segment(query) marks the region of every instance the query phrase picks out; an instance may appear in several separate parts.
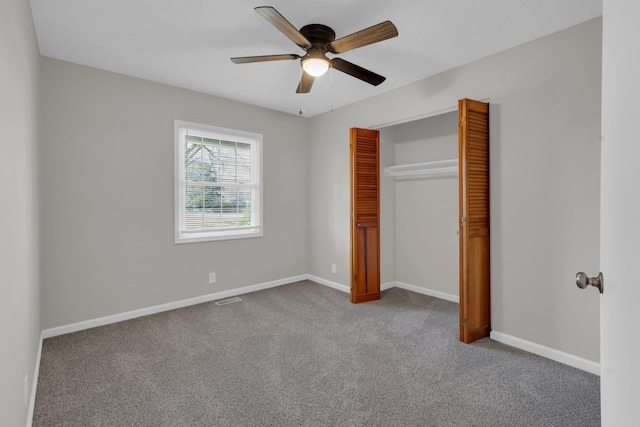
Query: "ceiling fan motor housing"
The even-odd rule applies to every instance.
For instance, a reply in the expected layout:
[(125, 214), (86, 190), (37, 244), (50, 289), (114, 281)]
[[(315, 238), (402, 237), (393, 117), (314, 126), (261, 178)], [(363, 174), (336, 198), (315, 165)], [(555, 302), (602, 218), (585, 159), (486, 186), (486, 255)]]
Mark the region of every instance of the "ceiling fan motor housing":
[(333, 29), (325, 25), (319, 24), (310, 24), (301, 28), (300, 32), (305, 38), (311, 42), (313, 47), (318, 47), (322, 46), (326, 51), (328, 48), (329, 43), (335, 40), (336, 35)]

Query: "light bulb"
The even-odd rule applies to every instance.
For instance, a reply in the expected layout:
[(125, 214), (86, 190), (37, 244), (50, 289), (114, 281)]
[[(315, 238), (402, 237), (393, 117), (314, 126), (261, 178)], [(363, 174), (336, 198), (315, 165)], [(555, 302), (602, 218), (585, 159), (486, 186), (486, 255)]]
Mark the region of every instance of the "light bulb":
[(327, 59), (323, 57), (309, 57), (302, 60), (302, 67), (306, 73), (312, 76), (317, 77), (322, 75), (326, 73), (329, 68), (329, 63)]

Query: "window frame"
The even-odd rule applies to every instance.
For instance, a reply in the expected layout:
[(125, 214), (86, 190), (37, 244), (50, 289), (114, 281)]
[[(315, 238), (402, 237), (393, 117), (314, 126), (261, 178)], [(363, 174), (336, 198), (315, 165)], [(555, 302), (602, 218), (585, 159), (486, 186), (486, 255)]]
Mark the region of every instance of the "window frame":
[[(263, 134), (249, 132), (175, 119), (174, 124), (174, 243), (179, 244), (261, 237), (263, 236), (263, 155), (262, 151), (263, 141)], [(256, 220), (258, 224), (250, 229), (217, 230), (205, 231), (198, 233), (183, 233), (185, 220), (183, 214), (186, 201), (186, 178), (184, 162), (184, 145), (186, 141), (181, 138), (181, 132), (184, 129), (192, 130), (197, 133), (203, 133), (215, 139), (252, 144), (252, 151), (257, 154), (257, 159), (251, 163), (252, 173), (257, 179), (257, 183), (253, 182), (249, 185), (256, 189), (257, 195), (253, 196), (252, 211), (257, 201), (257, 212), (252, 212), (252, 221)], [(253, 168), (259, 169), (256, 173)]]

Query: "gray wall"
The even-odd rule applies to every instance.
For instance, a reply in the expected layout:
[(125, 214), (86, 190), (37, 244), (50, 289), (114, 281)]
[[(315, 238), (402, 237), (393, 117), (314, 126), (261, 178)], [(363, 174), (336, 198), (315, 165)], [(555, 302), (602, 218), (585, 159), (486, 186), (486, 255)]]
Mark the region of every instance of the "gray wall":
[(588, 268), (596, 272), (599, 265), (599, 209), (600, 119), (601, 59), (601, 19), (596, 19), (563, 31), (364, 101), (311, 119), (310, 173), (311, 213), (309, 273), (328, 279), (329, 263), (338, 263), (338, 274), (332, 279), (343, 284), (349, 284), (349, 127), (373, 128), (451, 109), (461, 97), (491, 101), (491, 239), (492, 321), (494, 330), (594, 361), (599, 361), (599, 295), (580, 291), (574, 284), (575, 272)]
[(28, 0), (5, 0), (0, 3), (0, 148), (0, 191), (2, 198), (0, 209), (0, 222), (2, 226), (0, 239), (0, 424), (8, 426), (25, 425), (28, 408), (24, 405), (23, 396), (24, 379), (28, 374), (28, 387), (30, 392), (40, 334), (39, 279), (39, 245), (37, 167), (38, 119), (38, 80), (39, 58)]
[[(48, 328), (226, 290), (308, 273), (308, 123), (305, 119), (202, 94), (50, 59), (43, 59), (42, 81), (43, 175), (43, 327)], [(264, 134), (264, 237), (258, 238), (175, 245), (173, 236), (174, 118)], [(208, 284), (208, 272), (217, 272), (217, 284)]]

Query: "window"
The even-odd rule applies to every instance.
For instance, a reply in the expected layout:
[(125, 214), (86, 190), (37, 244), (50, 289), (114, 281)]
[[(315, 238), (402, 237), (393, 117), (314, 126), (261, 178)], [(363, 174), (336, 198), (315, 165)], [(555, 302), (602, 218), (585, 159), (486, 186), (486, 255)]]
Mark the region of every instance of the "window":
[(242, 238), (262, 236), (262, 192), (261, 157), (262, 135), (175, 120), (174, 124), (175, 140), (175, 243), (183, 243)]

